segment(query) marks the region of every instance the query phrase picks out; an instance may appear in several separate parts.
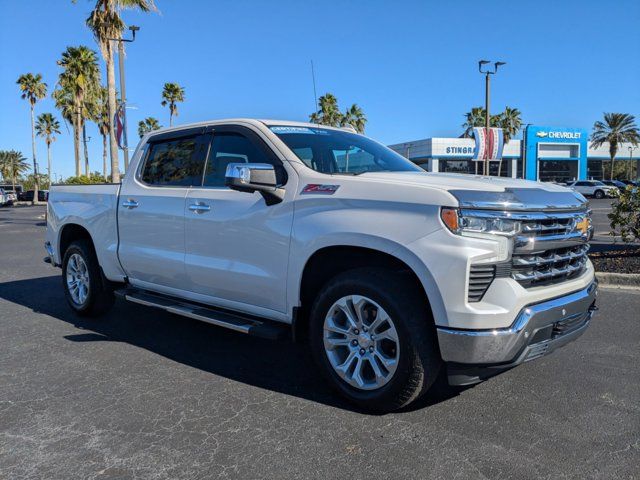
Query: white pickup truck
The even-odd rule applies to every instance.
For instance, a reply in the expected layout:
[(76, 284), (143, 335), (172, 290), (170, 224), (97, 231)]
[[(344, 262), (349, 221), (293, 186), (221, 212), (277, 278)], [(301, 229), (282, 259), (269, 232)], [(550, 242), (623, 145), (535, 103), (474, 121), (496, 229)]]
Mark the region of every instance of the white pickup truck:
[(69, 305), (78, 315), (94, 316), (104, 313), (114, 302), (114, 293), (124, 299), (245, 333), (273, 337), (291, 333), (296, 341), (307, 342), (324, 376), (343, 395), (367, 410), (389, 411), (403, 407), (428, 391), (444, 367), (450, 384), (472, 384), (561, 347), (584, 333), (595, 309), (596, 285), (593, 267), (586, 254), (591, 226), (587, 202), (581, 194), (560, 186), (518, 180), (426, 172), (379, 143), (347, 130), (295, 122), (231, 119), (162, 130), (144, 136), (121, 185), (52, 186), (47, 210), (46, 261), (62, 269), (63, 286)]

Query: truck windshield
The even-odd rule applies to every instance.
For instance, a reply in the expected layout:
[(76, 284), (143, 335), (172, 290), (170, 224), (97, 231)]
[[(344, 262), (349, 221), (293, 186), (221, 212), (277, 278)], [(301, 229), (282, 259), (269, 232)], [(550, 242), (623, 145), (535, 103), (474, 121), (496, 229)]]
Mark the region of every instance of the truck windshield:
[(319, 172), (329, 174), (349, 174), (354, 175), (371, 172), (389, 171), (393, 172), (408, 171), (424, 171), (413, 163), (391, 150), (363, 136), (343, 131), (322, 128), (295, 126), (271, 126), (270, 128), (294, 153), (305, 165)]

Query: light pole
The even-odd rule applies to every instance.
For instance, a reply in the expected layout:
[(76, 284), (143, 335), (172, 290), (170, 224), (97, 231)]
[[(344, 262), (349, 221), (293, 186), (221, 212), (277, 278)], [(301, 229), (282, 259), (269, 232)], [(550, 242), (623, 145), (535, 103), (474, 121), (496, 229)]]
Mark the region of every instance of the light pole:
[[(115, 39), (109, 39), (118, 42), (119, 78), (120, 76), (120, 92), (121, 94), (120, 103), (122, 111), (123, 127), (123, 148), (125, 171), (127, 171), (129, 162), (128, 141), (127, 131), (126, 94), (125, 80), (124, 61), (124, 42), (128, 42), (130, 43), (134, 41), (136, 36), (136, 32), (140, 30), (140, 27), (132, 25), (127, 28), (132, 32), (132, 38), (130, 39), (121, 38)], [(114, 119), (110, 119), (110, 121), (114, 121)]]
[(629, 171), (628, 180), (632, 180), (633, 167), (632, 160), (633, 154), (633, 150), (637, 147), (631, 146), (628, 147), (629, 153)]
[[(484, 66), (491, 63), (491, 61), (485, 60), (480, 60), (478, 63), (479, 72), (485, 75), (485, 122), (486, 134), (489, 135), (490, 121), (490, 75), (496, 74), (499, 67), (507, 63), (499, 61), (494, 63), (494, 67), (493, 70), (488, 69), (483, 70)], [(483, 175), (489, 175), (489, 160), (486, 156), (483, 167)]]

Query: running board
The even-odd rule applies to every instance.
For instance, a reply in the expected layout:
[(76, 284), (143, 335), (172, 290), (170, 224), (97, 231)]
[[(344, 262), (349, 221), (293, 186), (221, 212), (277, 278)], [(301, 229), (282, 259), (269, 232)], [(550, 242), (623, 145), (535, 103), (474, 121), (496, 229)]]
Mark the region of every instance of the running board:
[(290, 329), (288, 325), (281, 323), (244, 315), (240, 313), (232, 312), (190, 302), (159, 294), (133, 289), (123, 289), (114, 291), (116, 295), (128, 301), (142, 305), (161, 309), (171, 313), (201, 321), (249, 335), (270, 339), (280, 339), (290, 335)]

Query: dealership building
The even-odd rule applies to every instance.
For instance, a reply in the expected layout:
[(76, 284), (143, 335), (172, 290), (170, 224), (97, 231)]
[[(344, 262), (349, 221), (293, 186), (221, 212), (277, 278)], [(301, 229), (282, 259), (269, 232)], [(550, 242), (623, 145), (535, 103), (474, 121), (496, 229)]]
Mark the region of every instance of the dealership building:
[[(512, 139), (504, 146), (502, 162), (494, 161), (490, 163), (490, 175), (498, 175), (499, 168), (502, 176), (549, 182), (594, 179), (603, 179), (603, 161), (609, 161), (609, 143), (593, 149), (588, 139), (588, 133), (585, 129), (550, 127), (529, 125), (524, 129), (523, 140)], [(475, 139), (463, 138), (428, 138), (420, 140), (391, 145), (390, 148), (431, 172), (482, 173), (482, 164), (472, 160), (475, 146)], [(622, 161), (631, 169), (630, 161), (636, 161), (640, 165), (640, 146), (636, 147), (628, 143), (621, 143), (618, 148), (615, 162)]]

